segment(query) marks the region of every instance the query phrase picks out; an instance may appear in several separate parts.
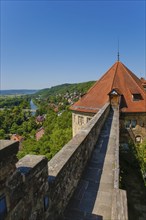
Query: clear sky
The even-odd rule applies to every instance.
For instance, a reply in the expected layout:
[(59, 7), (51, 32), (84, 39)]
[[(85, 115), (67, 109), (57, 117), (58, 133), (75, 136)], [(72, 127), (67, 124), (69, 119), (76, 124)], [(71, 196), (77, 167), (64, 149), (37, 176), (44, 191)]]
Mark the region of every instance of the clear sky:
[(119, 0), (108, 1), (90, 0), (58, 1), (54, 0), (52, 1), (48, 0), (44, 1), (31, 0), (15, 1), (1, 0), (1, 66), (0, 85), (1, 89), (37, 89), (48, 88), (52, 86), (67, 83), (83, 82), (98, 79), (117, 61), (118, 37), (120, 46), (120, 61), (122, 62), (139, 77), (146, 77), (146, 65), (145, 22), (145, 15), (146, 9), (144, 0), (119, 1)]

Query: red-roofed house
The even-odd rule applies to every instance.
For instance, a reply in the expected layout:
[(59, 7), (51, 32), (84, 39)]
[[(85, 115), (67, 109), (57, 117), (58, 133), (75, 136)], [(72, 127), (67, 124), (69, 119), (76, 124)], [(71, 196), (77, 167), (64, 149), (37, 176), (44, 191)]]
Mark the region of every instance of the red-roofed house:
[(42, 124), (43, 123), (45, 119), (43, 115), (42, 116), (40, 115), (36, 117), (36, 123), (38, 124)]
[(71, 106), (73, 117), (73, 136), (79, 131), (81, 127), (89, 121), (107, 102), (110, 102), (112, 106), (118, 105), (120, 110), (121, 116), (121, 126), (125, 126), (129, 123), (129, 127), (134, 131), (135, 138), (140, 135), (142, 139), (146, 138), (146, 91), (144, 90), (145, 80), (140, 79), (133, 73), (121, 62), (117, 61), (99, 80), (95, 83), (83, 97)]
[(23, 137), (17, 134), (13, 134), (11, 137), (11, 140), (16, 141), (22, 142), (24, 139)]
[(39, 141), (42, 136), (43, 138), (43, 136), (45, 132), (44, 128), (42, 126), (36, 133), (36, 140)]

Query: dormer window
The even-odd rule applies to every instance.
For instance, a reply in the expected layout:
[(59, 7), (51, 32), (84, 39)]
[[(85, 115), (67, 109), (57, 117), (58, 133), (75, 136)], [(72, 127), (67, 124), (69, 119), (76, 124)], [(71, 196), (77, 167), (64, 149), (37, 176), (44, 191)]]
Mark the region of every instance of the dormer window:
[(113, 90), (112, 91), (110, 94), (111, 95), (118, 95), (117, 91)]
[(144, 99), (142, 97), (141, 94), (133, 94), (132, 97), (133, 101), (139, 101)]

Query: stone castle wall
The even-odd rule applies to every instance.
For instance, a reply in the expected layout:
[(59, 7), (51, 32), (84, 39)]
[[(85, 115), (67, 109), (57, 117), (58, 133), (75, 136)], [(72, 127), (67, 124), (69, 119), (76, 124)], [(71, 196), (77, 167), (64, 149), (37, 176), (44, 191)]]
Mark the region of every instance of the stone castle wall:
[[(75, 189), (94, 148), (95, 144), (96, 143), (102, 127), (110, 111), (110, 105), (106, 104), (89, 122), (88, 124), (82, 127), (82, 128), (74, 138), (69, 142), (48, 162), (44, 156), (28, 155), (18, 161), (17, 160), (16, 155), (18, 151), (18, 142), (8, 141), (0, 141), (0, 203), (1, 207), (0, 214), (0, 219), (13, 220), (37, 220), (44, 219), (55, 220), (60, 218), (70, 199)], [(118, 171), (115, 174), (115, 185), (118, 184)], [(118, 166), (118, 151), (117, 154), (117, 158), (115, 166)]]
[(46, 219), (47, 213), (44, 211), (47, 210), (48, 192), (48, 172), (47, 159), (43, 156), (28, 155), (23, 158), (17, 163), (17, 159), (16, 154), (18, 151), (19, 143), (12, 141), (0, 141), (0, 208), (0, 218), (1, 220), (5, 219), (10, 220), (19, 220)]
[(89, 123), (82, 128), (74, 138), (59, 151), (51, 160), (48, 164), (49, 172), (49, 193), (50, 197), (49, 204), (50, 204), (49, 211), (49, 219), (54, 220), (62, 214), (72, 195), (76, 187), (86, 165), (90, 157), (96, 143), (102, 127), (109, 113), (111, 107), (107, 104), (92, 118)]

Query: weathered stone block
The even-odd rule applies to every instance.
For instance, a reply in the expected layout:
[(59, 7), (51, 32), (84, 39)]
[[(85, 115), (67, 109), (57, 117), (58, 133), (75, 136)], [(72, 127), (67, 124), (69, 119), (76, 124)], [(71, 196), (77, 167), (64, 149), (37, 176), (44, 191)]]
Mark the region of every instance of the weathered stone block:
[(20, 172), (16, 170), (8, 179), (6, 183), (6, 190), (9, 200), (9, 208), (12, 209), (13, 209), (20, 200), (21, 199), (24, 197), (24, 186), (22, 176)]
[[(28, 155), (21, 159), (17, 164), (17, 170), (14, 161), (16, 162), (15, 155), (10, 155), (6, 158), (10, 160), (6, 162), (2, 160), (3, 164), (5, 163), (3, 173), (3, 189), (0, 189), (0, 193), (2, 193), (5, 195), (7, 203), (7, 219), (16, 220), (35, 220), (46, 219), (46, 214), (45, 209), (48, 209), (44, 205), (44, 198), (48, 196), (48, 165), (47, 167), (48, 160), (44, 156)], [(7, 172), (9, 168), (11, 168), (11, 172)], [(16, 146), (14, 146), (15, 150), (14, 151), (16, 154)], [(6, 173), (8, 175), (6, 178)], [(12, 170), (11, 165), (13, 168)], [(8, 152), (9, 154), (9, 149)]]
[(15, 171), (16, 167), (16, 165), (15, 165), (18, 160), (16, 156), (19, 147), (19, 143), (14, 141), (0, 140), (0, 188), (2, 189), (5, 185), (6, 179)]

